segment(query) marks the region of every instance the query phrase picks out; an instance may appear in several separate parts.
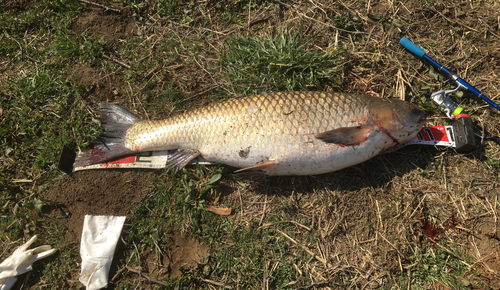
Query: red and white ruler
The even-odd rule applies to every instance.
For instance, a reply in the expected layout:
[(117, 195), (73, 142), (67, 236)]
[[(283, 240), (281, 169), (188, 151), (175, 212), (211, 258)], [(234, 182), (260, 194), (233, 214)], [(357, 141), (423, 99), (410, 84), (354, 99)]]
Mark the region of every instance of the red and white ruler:
[[(175, 152), (175, 150), (171, 150), (167, 151), (156, 151), (142, 152), (134, 155), (130, 155), (126, 156), (107, 162), (77, 167), (72, 168), (74, 172), (77, 171), (89, 169), (100, 169), (123, 168), (132, 168), (155, 169), (165, 168), (168, 160)], [(194, 164), (196, 163), (208, 165), (215, 164), (207, 161), (201, 156), (195, 159), (189, 164)]]
[[(133, 155), (126, 156), (107, 162), (77, 167), (73, 167), (73, 172), (82, 170), (93, 169), (130, 168), (156, 169), (165, 168), (167, 161), (176, 150), (171, 150), (169, 151), (144, 152)], [(422, 128), (415, 138), (404, 143), (393, 150), (389, 149), (389, 151), (393, 151), (402, 147), (415, 144), (418, 145), (425, 145), (440, 146), (455, 147), (454, 134), (452, 126), (433, 126)], [(191, 164), (199, 163), (200, 164), (211, 165), (216, 163), (206, 161), (203, 157), (198, 157), (191, 162)]]
[(434, 126), (430, 127), (426, 127), (422, 128), (415, 138), (404, 143), (403, 146), (415, 144), (422, 145), (444, 146), (449, 147), (455, 147), (455, 142), (454, 135), (453, 126)]

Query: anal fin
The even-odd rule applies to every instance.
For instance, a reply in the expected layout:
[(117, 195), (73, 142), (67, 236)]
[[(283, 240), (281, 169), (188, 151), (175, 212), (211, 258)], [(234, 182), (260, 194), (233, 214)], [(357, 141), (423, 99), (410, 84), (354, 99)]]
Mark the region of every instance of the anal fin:
[(277, 163), (273, 160), (260, 164), (248, 167), (237, 170), (234, 172), (237, 173), (242, 171), (253, 170), (259, 170), (266, 169), (275, 165)]
[(358, 145), (366, 140), (369, 134), (374, 130), (374, 126), (358, 126), (356, 127), (345, 127), (319, 133), (315, 135), (316, 138), (321, 140), (327, 143), (332, 143), (340, 145), (349, 146)]

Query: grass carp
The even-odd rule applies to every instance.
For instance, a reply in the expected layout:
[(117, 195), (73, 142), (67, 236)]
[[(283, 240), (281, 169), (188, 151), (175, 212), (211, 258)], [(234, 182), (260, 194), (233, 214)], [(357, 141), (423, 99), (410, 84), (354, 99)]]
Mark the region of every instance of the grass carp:
[(324, 92), (276, 92), (249, 97), (245, 97), (214, 104), (174, 116), (164, 120), (141, 120), (129, 111), (116, 105), (100, 103), (101, 117), (105, 133), (95, 141), (93, 149), (82, 151), (77, 156), (75, 164), (81, 166), (107, 161), (124, 155), (146, 151), (177, 150), (167, 164), (169, 168), (180, 169), (200, 155), (208, 161), (225, 164), (245, 170), (260, 170), (269, 175), (311, 175), (331, 172), (366, 161), (382, 151), (414, 138), (425, 122), (424, 113), (411, 103), (395, 99), (377, 98), (360, 95)]

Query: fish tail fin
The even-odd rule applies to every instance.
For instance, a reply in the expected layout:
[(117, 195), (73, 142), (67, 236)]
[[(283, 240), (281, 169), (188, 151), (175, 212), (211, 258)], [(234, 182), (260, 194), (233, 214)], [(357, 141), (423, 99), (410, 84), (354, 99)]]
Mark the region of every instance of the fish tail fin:
[(104, 130), (104, 134), (96, 139), (91, 144), (91, 148), (83, 151), (77, 154), (74, 165), (77, 166), (83, 166), (108, 161), (115, 158), (133, 153), (135, 152), (125, 147), (124, 140), (128, 129), (134, 124), (142, 120), (122, 107), (105, 103), (100, 103), (101, 116), (101, 120)]

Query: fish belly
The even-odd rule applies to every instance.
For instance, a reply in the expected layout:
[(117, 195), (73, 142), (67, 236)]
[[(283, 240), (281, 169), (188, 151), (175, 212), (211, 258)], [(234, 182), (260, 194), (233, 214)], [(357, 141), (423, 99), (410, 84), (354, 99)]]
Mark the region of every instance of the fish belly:
[(203, 156), (208, 160), (213, 162), (224, 163), (231, 166), (242, 168), (251, 167), (260, 164), (265, 164), (271, 162), (275, 164), (262, 170), (268, 175), (310, 175), (326, 173), (336, 171), (365, 161), (379, 154), (382, 149), (389, 147), (393, 141), (380, 131), (375, 131), (370, 134), (366, 141), (359, 145), (351, 146), (344, 146), (328, 143), (318, 140), (310, 142), (280, 143), (271, 144), (267, 143), (255, 144), (243, 143), (239, 144), (233, 143), (219, 143), (217, 147), (207, 146), (201, 150)]

